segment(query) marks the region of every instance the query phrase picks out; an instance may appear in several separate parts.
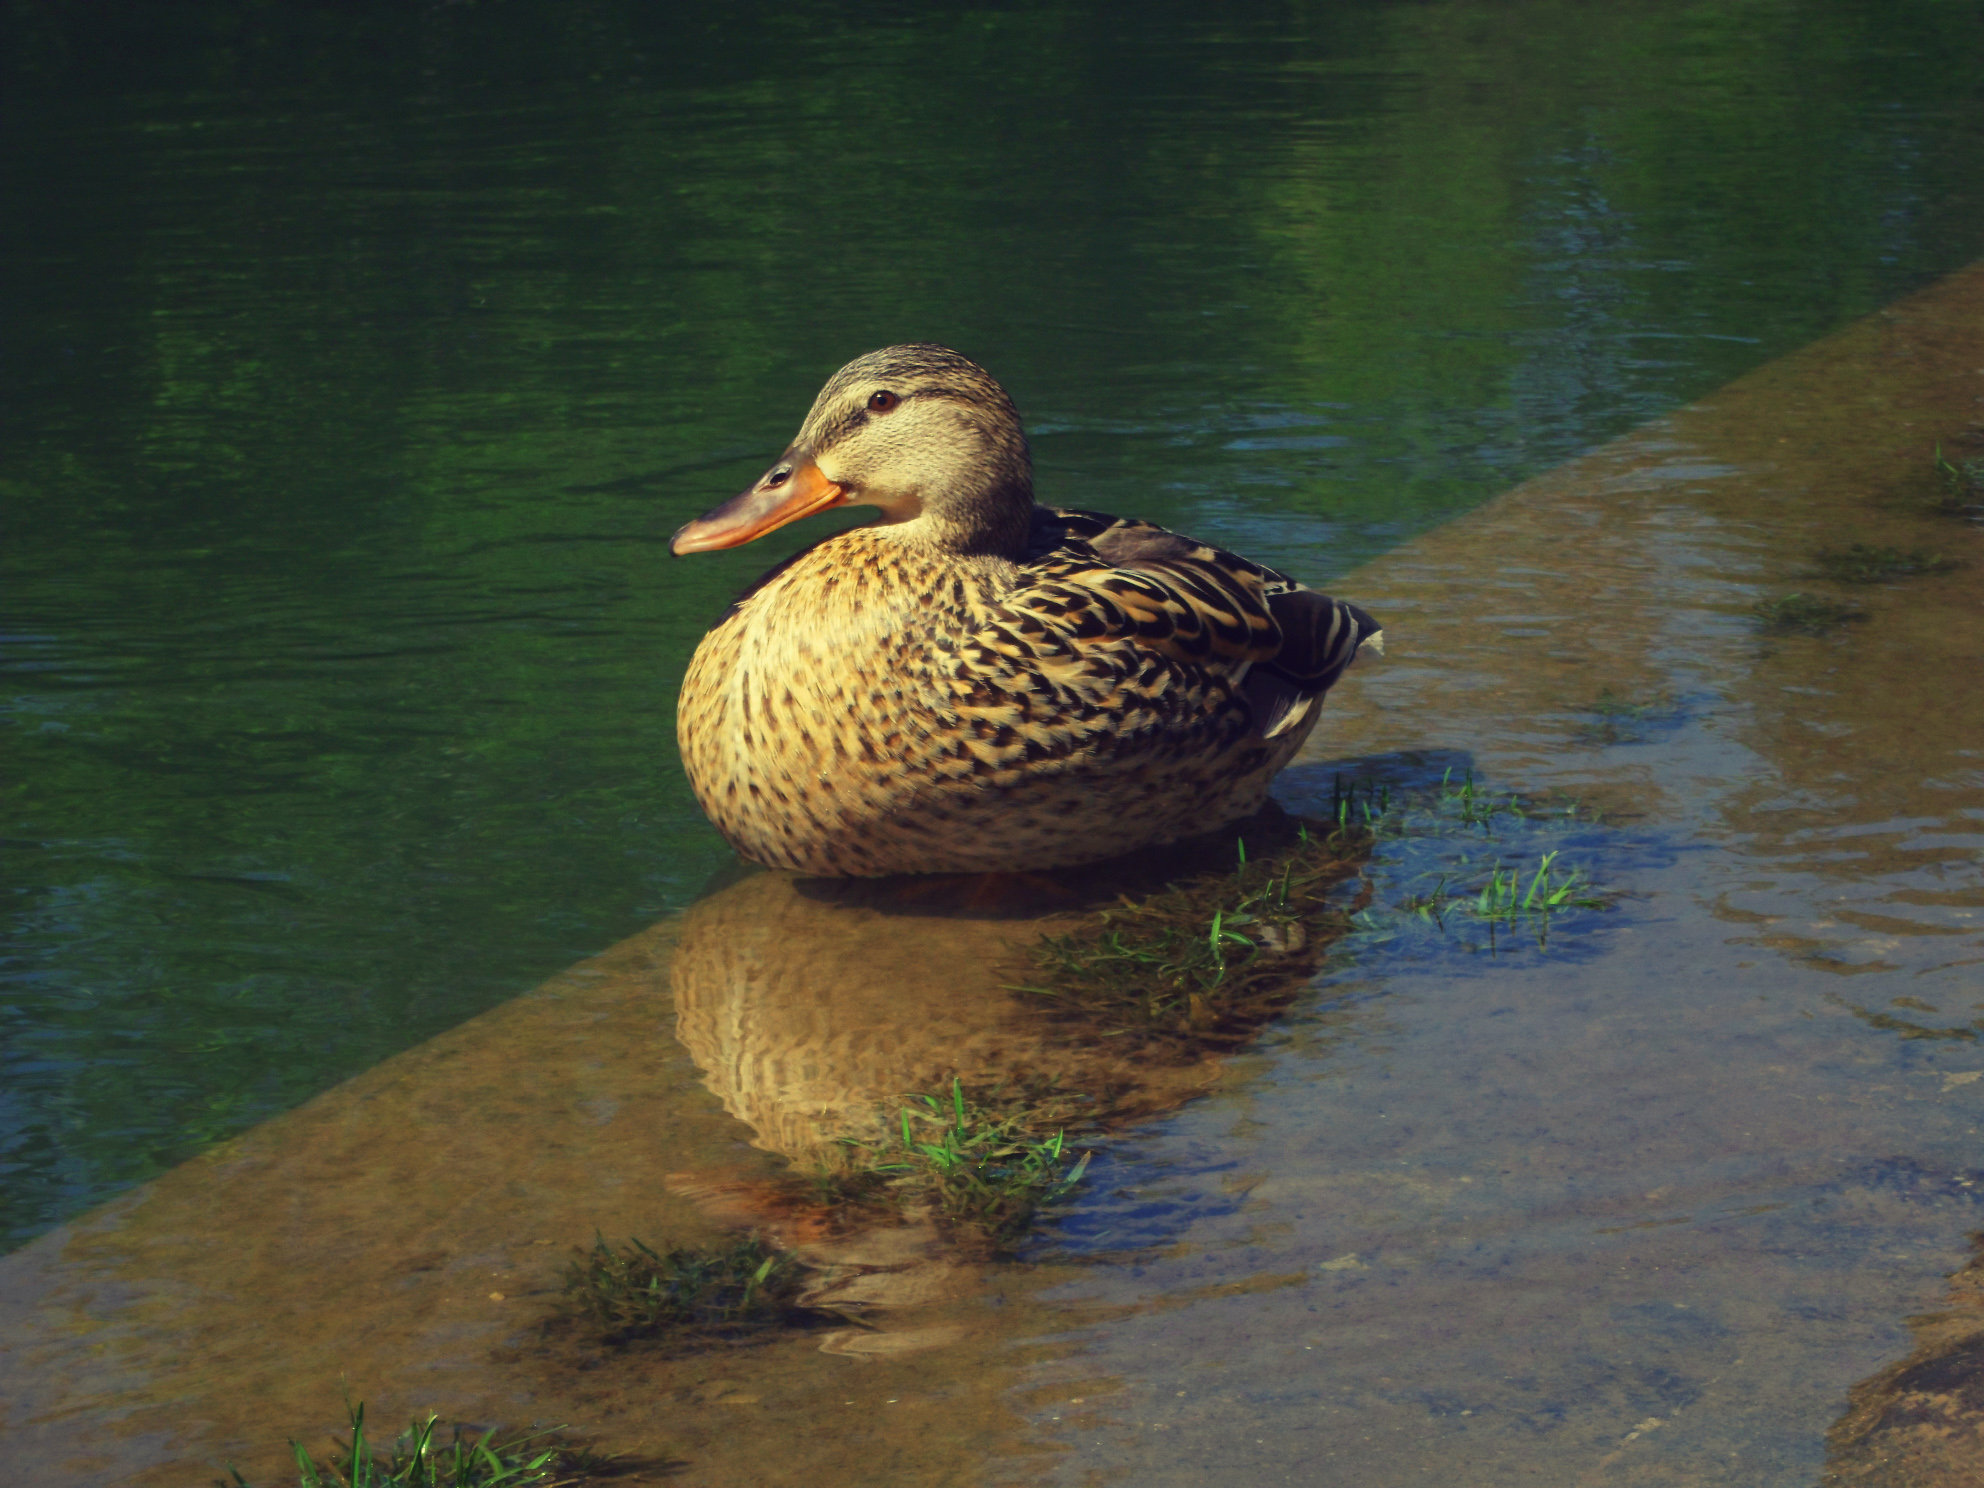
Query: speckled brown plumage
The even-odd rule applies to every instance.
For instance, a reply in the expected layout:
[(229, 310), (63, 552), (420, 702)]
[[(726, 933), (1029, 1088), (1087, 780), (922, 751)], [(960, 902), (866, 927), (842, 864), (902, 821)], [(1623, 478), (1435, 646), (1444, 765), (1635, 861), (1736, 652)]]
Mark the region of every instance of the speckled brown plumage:
[[(688, 776), (708, 816), (746, 859), (806, 873), (839, 876), (1044, 868), (1092, 860), (1212, 829), (1259, 808), (1271, 779), (1310, 733), (1322, 695), (1379, 630), (1368, 615), (1240, 558), (1145, 523), (1032, 505), (1025, 454), (985, 465), (980, 485), (1019, 487), (1024, 513), (943, 500), (960, 481), (919, 483), (913, 505), (888, 483), (901, 458), (865, 487), (833, 455), (836, 442), (810, 433), (823, 414), (819, 403), (786, 461), (814, 460), (827, 481), (884, 507), (884, 522), (829, 537), (766, 576), (703, 639), (683, 685), (678, 728)], [(883, 377), (895, 412), (915, 391), (912, 348), (891, 348)], [(835, 379), (851, 385), (840, 402), (875, 398), (858, 361)], [(972, 522), (1013, 532), (1002, 542), (956, 538)], [(842, 407), (826, 408), (843, 441), (860, 435)], [(935, 428), (893, 425), (926, 438), (957, 429), (955, 417)], [(955, 364), (941, 365), (948, 390), (960, 380)], [(754, 491), (778, 487), (779, 466)]]

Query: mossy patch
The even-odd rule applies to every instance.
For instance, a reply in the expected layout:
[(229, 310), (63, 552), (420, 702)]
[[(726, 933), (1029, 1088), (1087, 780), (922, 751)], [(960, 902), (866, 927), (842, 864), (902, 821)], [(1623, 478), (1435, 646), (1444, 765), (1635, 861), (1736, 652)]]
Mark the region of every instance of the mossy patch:
[(616, 1346), (641, 1341), (690, 1346), (742, 1341), (811, 1316), (796, 1303), (806, 1275), (795, 1258), (752, 1233), (718, 1246), (677, 1248), (661, 1254), (636, 1237), (616, 1247), (600, 1235), (589, 1250), (578, 1250), (563, 1272), (564, 1300), (570, 1312), (596, 1328), (602, 1341)]
[(1765, 632), (1784, 634), (1826, 635), (1846, 624), (1864, 621), (1867, 617), (1858, 607), (1803, 593), (1793, 593), (1757, 602), (1752, 608), (1752, 614)]
[(1822, 549), (1813, 557), (1816, 575), (1837, 582), (1851, 584), (1870, 584), (1947, 573), (1961, 566), (1956, 560), (1931, 552), (1855, 543), (1843, 549)]
[(1942, 1040), (1975, 1042), (1979, 1036), (1976, 1029), (1964, 1026), (1938, 1027), (1921, 1024), (1852, 1004), (1846, 1004), (1850, 1012), (1857, 1018), (1878, 1030), (1895, 1033), (1905, 1040)]
[(1608, 687), (1601, 690), (1597, 697), (1576, 710), (1590, 716), (1591, 721), (1578, 727), (1575, 735), (1582, 741), (1603, 745), (1639, 743), (1655, 728), (1672, 726), (1683, 719), (1684, 710), (1676, 699), (1668, 695), (1635, 698), (1619, 694)]
[(1163, 1046), (1179, 1054), (1239, 1046), (1294, 998), (1320, 960), (1323, 949), (1350, 927), (1349, 914), (1331, 902), (1332, 890), (1353, 875), (1374, 841), (1372, 805), (1340, 794), (1336, 822), (1293, 822), (1292, 838), (1270, 853), (1250, 856), (1241, 838), (1234, 869), (1183, 880), (1144, 898), (1124, 898), (1062, 933), (1046, 935), (1032, 947), (1014, 989), (1040, 999), (1043, 1007), (1093, 1037)]
[(1937, 479), (1937, 491), (1930, 504), (1935, 511), (1945, 515), (1984, 520), (1984, 456), (1954, 459), (1948, 458), (1938, 443), (1934, 456), (1934, 468)]

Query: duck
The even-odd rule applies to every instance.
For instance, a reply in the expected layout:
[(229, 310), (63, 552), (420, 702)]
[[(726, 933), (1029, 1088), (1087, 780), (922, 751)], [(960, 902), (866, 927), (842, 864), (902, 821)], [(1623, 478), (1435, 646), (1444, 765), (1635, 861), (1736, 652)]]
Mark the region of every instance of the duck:
[(1369, 614), (1265, 566), (1143, 520), (1038, 504), (1021, 416), (1005, 389), (976, 362), (941, 345), (894, 345), (854, 358), (826, 381), (790, 445), (754, 484), (673, 533), (677, 557), (737, 547), (816, 514), (851, 505), (877, 508), (873, 520), (819, 539), (759, 577), (719, 618), (695, 649), (678, 697), (678, 740), (688, 780), (709, 820), (744, 860), (809, 877), (1027, 873), (1095, 862), (1218, 830), (1261, 809), (1272, 781), (1314, 730), (1323, 698), (1361, 655), (1383, 651), (1383, 631)]

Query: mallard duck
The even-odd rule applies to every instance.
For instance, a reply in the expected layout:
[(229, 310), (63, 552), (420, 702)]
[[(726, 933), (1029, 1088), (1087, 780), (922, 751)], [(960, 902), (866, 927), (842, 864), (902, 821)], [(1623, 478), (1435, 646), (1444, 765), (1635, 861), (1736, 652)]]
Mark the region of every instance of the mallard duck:
[(1260, 808), (1271, 780), (1309, 736), (1324, 695), (1363, 650), (1382, 650), (1382, 632), (1370, 615), (1255, 563), (1143, 521), (1035, 504), (1028, 446), (1015, 405), (991, 375), (962, 355), (932, 343), (889, 347), (852, 360), (826, 383), (789, 448), (754, 485), (674, 533), (675, 555), (736, 547), (814, 513), (852, 504), (879, 507), (875, 521), (820, 540), (759, 578), (701, 641), (682, 685), (677, 730), (689, 780), (708, 816), (743, 858), (809, 875), (865, 877), (910, 873), (1024, 871), (1092, 861), (1214, 830)]

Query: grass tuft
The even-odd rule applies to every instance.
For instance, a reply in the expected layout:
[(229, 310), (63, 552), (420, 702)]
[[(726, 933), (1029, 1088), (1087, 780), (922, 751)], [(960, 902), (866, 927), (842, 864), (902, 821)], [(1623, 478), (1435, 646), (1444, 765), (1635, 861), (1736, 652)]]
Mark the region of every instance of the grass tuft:
[(928, 1204), (954, 1236), (996, 1252), (1011, 1251), (1025, 1235), (1039, 1210), (1067, 1196), (1078, 1185), (1088, 1165), (1089, 1153), (1076, 1154), (1066, 1140), (1066, 1123), (1080, 1110), (1075, 1099), (1052, 1091), (968, 1088), (955, 1077), (947, 1094), (912, 1094), (896, 1111), (883, 1113), (888, 1135), (877, 1140), (843, 1139), (844, 1165), (824, 1178), (828, 1196), (872, 1200), (879, 1192), (904, 1205)]
[(1081, 1021), (1099, 1036), (1191, 1047), (1238, 1045), (1293, 997), (1327, 941), (1348, 927), (1348, 916), (1327, 902), (1330, 892), (1369, 850), (1385, 799), (1338, 791), (1334, 824), (1299, 824), (1293, 842), (1276, 852), (1251, 858), (1241, 842), (1234, 870), (1190, 879), (1141, 900), (1127, 898), (1065, 934), (1044, 937), (1032, 947), (1028, 980), (1015, 988), (1049, 1001), (1057, 1013)]
[(1814, 557), (1818, 576), (1849, 584), (1873, 584), (1897, 579), (1946, 573), (1961, 566), (1956, 560), (1921, 550), (1908, 550), (1855, 543), (1844, 549), (1822, 549)]
[(1846, 623), (1863, 621), (1868, 617), (1857, 607), (1801, 593), (1792, 594), (1757, 602), (1751, 612), (1766, 632), (1824, 635)]
[(1607, 902), (1594, 894), (1581, 870), (1557, 871), (1554, 866), (1560, 852), (1554, 851), (1543, 855), (1533, 875), (1514, 868), (1504, 870), (1497, 865), (1470, 908), (1478, 919), (1513, 924), (1522, 919), (1546, 919), (1551, 913), (1571, 907), (1604, 908)]
[(1934, 468), (1940, 480), (1940, 494), (1931, 504), (1933, 509), (1943, 514), (1977, 519), (1984, 518), (1984, 455), (1954, 462), (1945, 457), (1940, 443), (1935, 447)]
[[(321, 1463), (301, 1443), (291, 1442), (298, 1468), (298, 1488), (561, 1488), (604, 1480), (628, 1464), (601, 1457), (551, 1431), (503, 1438), (496, 1432), (468, 1434), (457, 1424), (446, 1444), (436, 1440), (438, 1417), (416, 1420), (382, 1451), (366, 1438), (363, 1402), (347, 1402), (352, 1437)], [(230, 1480), (215, 1480), (215, 1488), (250, 1488), (238, 1470), (229, 1467)]]
[(753, 1234), (715, 1247), (675, 1249), (661, 1255), (636, 1237), (616, 1248), (599, 1235), (590, 1250), (579, 1250), (564, 1271), (566, 1304), (599, 1326), (607, 1342), (618, 1343), (668, 1336), (691, 1342), (735, 1339), (780, 1326), (798, 1311), (795, 1299), (805, 1280), (798, 1261)]
[(1557, 868), (1558, 850), (1543, 855), (1535, 871), (1492, 865), (1487, 880), (1477, 888), (1449, 887), (1449, 879), (1443, 875), (1430, 893), (1408, 897), (1402, 908), (1443, 927), (1447, 914), (1459, 912), (1489, 925), (1492, 939), (1496, 927), (1526, 924), (1535, 930), (1539, 945), (1545, 944), (1552, 915), (1573, 908), (1605, 909), (1611, 902), (1596, 892), (1583, 870)]
[(1457, 784), (1452, 781), (1452, 770), (1448, 769), (1442, 776), (1440, 806), (1465, 826), (1478, 826), (1487, 834), (1496, 815), (1509, 815), (1520, 821), (1530, 814), (1515, 793), (1508, 793), (1505, 798), (1498, 798), (1477, 787), (1472, 770), (1466, 771), (1462, 781)]

